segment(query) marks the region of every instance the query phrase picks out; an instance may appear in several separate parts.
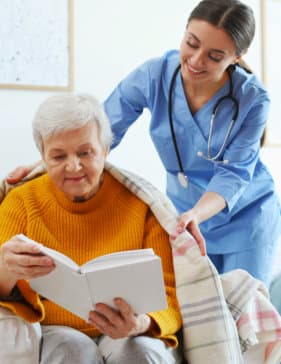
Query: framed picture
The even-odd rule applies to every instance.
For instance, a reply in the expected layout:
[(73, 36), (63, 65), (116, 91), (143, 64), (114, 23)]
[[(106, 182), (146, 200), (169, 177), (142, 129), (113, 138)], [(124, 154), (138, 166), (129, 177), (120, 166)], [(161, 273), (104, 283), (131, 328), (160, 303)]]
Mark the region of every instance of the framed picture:
[(0, 0), (0, 88), (15, 89), (48, 90), (72, 90), (73, 84), (73, 0)]

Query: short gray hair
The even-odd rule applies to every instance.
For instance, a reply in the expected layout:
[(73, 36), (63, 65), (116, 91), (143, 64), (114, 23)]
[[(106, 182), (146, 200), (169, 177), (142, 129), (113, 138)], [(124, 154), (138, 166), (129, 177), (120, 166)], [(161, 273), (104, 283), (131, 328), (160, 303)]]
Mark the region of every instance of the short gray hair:
[(113, 136), (108, 118), (100, 102), (94, 97), (88, 94), (69, 94), (60, 94), (49, 97), (40, 105), (34, 117), (32, 125), (33, 129), (33, 136), (37, 147), (42, 155), (43, 151), (43, 141), (50, 136), (63, 131), (74, 130), (84, 126), (89, 122), (97, 123), (100, 140), (105, 149), (109, 149), (113, 140)]

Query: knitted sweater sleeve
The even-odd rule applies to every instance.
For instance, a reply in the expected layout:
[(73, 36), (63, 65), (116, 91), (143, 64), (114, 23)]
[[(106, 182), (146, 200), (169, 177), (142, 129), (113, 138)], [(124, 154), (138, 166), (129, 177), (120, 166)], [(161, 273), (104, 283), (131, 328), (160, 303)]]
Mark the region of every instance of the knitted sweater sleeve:
[[(13, 236), (17, 234), (25, 231), (25, 225), (24, 220), (25, 210), (23, 200), (17, 195), (16, 191), (11, 191), (0, 206), (0, 247)], [(38, 295), (30, 287), (27, 281), (23, 280), (19, 280), (17, 283), (17, 289), (23, 299), (14, 300), (12, 295), (10, 301), (8, 296), (2, 301), (0, 297), (0, 306), (10, 309), (14, 313), (29, 322), (35, 322), (43, 320), (44, 316), (44, 307)]]

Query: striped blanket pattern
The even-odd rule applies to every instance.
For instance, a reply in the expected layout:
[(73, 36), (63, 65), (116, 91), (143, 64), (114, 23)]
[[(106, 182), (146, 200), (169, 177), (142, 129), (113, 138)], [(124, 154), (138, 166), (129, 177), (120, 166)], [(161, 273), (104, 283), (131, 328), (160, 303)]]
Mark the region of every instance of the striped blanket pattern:
[[(178, 215), (171, 202), (165, 196), (146, 180), (130, 172), (106, 163), (105, 167), (116, 179), (147, 204), (148, 204), (162, 226), (173, 238), (171, 242), (173, 254), (178, 299), (183, 323), (183, 343), (184, 357), (189, 364), (201, 364), (206, 362), (214, 364), (279, 364), (281, 360), (281, 317), (268, 298), (268, 292), (261, 282), (255, 279), (243, 270), (235, 270), (220, 276), (207, 256), (203, 257), (194, 239), (187, 231), (175, 236)], [(0, 202), (12, 187), (5, 180), (0, 185)], [(39, 165), (25, 180), (29, 180), (45, 172), (44, 168)]]

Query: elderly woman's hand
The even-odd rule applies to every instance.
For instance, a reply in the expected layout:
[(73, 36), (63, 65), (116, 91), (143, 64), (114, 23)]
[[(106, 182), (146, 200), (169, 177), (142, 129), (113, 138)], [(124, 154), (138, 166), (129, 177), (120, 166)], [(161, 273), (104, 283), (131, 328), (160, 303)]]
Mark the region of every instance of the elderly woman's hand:
[(114, 339), (124, 338), (130, 336), (136, 336), (144, 333), (148, 331), (151, 325), (151, 319), (148, 315), (144, 314), (140, 315), (136, 315), (133, 311), (131, 306), (124, 300), (120, 298), (115, 298), (114, 302), (118, 310), (114, 310), (114, 309), (105, 304), (101, 303), (96, 304), (95, 309), (89, 313), (89, 323), (95, 326), (101, 333), (110, 337)]
[(19, 237), (14, 237), (2, 245), (1, 250), (0, 261), (0, 265), (1, 273), (5, 274), (16, 281), (20, 279), (27, 279), (39, 277), (45, 275), (49, 273), (53, 270), (55, 266), (53, 260), (50, 258), (41, 254), (39, 248), (35, 245), (31, 243), (21, 241)]

